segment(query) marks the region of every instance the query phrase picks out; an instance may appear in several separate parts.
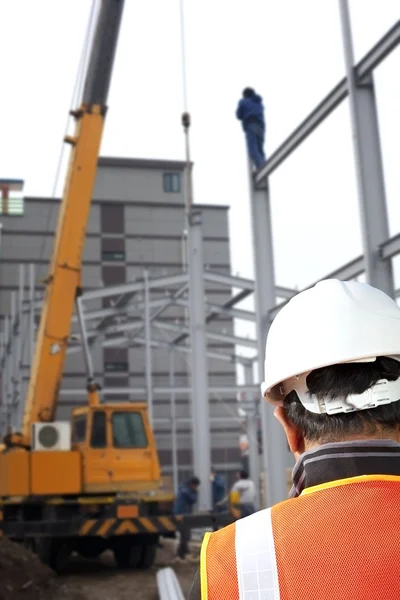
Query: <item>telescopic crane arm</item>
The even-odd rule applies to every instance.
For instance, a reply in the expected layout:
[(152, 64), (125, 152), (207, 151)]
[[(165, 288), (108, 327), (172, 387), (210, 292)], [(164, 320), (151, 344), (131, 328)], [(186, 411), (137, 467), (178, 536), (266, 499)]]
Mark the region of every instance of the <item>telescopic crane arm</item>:
[(22, 436), (17, 443), (30, 447), (32, 423), (53, 420), (62, 376), (75, 301), (80, 292), (81, 280), (81, 268), (87, 224), (94, 185), (106, 111), (106, 105), (124, 4), (124, 0), (101, 0), (101, 6), (87, 70), (81, 107), (70, 114), (76, 119), (74, 137), (68, 137), (64, 140), (72, 145), (68, 172), (56, 230), (55, 240), (37, 339), (22, 424)]

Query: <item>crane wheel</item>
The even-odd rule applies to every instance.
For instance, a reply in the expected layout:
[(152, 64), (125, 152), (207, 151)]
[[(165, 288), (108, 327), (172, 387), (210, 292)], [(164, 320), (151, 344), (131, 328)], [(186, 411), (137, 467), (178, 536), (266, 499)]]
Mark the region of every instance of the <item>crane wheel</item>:
[(113, 550), (115, 562), (118, 569), (134, 569), (138, 567), (142, 556), (143, 550), (142, 544), (135, 544), (133, 540), (129, 537), (128, 539), (122, 538), (116, 540), (113, 545)]
[(144, 542), (142, 546), (142, 553), (138, 564), (138, 568), (143, 569), (147, 569), (151, 568), (154, 562), (156, 555), (158, 543), (153, 541), (149, 542)]
[(48, 566), (54, 571), (59, 574), (66, 570), (69, 563), (69, 559), (71, 554), (71, 547), (69, 543), (61, 538), (35, 538), (35, 551), (41, 561)]

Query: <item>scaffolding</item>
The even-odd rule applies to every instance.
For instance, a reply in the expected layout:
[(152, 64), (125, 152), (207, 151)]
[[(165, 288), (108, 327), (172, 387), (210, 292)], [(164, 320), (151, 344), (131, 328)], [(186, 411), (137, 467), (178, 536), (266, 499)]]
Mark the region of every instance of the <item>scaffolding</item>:
[[(255, 269), (255, 280), (209, 271), (203, 264), (201, 213), (194, 205), (190, 207), (188, 222), (188, 270), (174, 275), (154, 277), (145, 269), (141, 279), (120, 285), (86, 292), (81, 298), (83, 317), (89, 347), (96, 343), (104, 347), (140, 344), (145, 352), (145, 387), (103, 389), (104, 397), (121, 393), (147, 398), (150, 417), (154, 425), (153, 401), (159, 395), (169, 395), (171, 404), (170, 418), (162, 420), (171, 426), (173, 477), (177, 484), (177, 422), (175, 408), (176, 395), (191, 396), (194, 468), (201, 481), (208, 481), (210, 470), (210, 427), (209, 394), (217, 394), (221, 397), (237, 394), (246, 398), (241, 404), (245, 412), (249, 435), (251, 477), (258, 482), (261, 470), (266, 476), (266, 502), (269, 506), (287, 497), (286, 470), (291, 461), (284, 435), (272, 415), (272, 409), (260, 399), (260, 383), (263, 379), (264, 347), (269, 325), (282, 307), (298, 291), (279, 286), (275, 283), (273, 241), (271, 221), (269, 177), (345, 99), (349, 99), (363, 245), (363, 254), (322, 278), (355, 279), (365, 272), (367, 281), (394, 297), (400, 295), (394, 290), (392, 258), (400, 253), (400, 233), (389, 239), (389, 232), (373, 71), (400, 43), (400, 20), (393, 26), (358, 63), (354, 64), (349, 14), (346, 0), (339, 0), (346, 71), (346, 75), (269, 158), (267, 164), (255, 175), (249, 173)], [(35, 315), (41, 308), (41, 300), (35, 300), (34, 269), (32, 265), (29, 270), (29, 298), (24, 298), (25, 274), (21, 266), (19, 293), (11, 295), (11, 315), (5, 318), (0, 335), (0, 360), (2, 375), (2, 428), (19, 424), (23, 404), (22, 373), (30, 364), (25, 362), (21, 348), (21, 337), (24, 327), (28, 334), (31, 359), (35, 329)], [(212, 386), (208, 385), (207, 358), (230, 362), (243, 370), (245, 384), (233, 386)], [(256, 324), (255, 339), (208, 331), (207, 325), (221, 314)], [(169, 386), (156, 387), (152, 380), (152, 348), (163, 348), (170, 354)], [(191, 386), (179, 387), (174, 384), (174, 358), (178, 352), (191, 356)], [(222, 305), (208, 302), (204, 294), (204, 286), (208, 281), (241, 290)], [(160, 317), (167, 308), (174, 305), (187, 309), (190, 326), (164, 322)], [(207, 349), (207, 339), (226, 342), (237, 348), (248, 348), (253, 354), (245, 357), (236, 351), (231, 354)], [(210, 486), (202, 485), (199, 494), (199, 509), (210, 509)], [(256, 421), (260, 414), (262, 419), (263, 454), (260, 462), (256, 440)], [(114, 298), (113, 307), (90, 311), (90, 300)], [(83, 348), (78, 334), (74, 329), (67, 353), (79, 352)], [(81, 402), (76, 390), (60, 389), (60, 397), (73, 402)], [(255, 311), (243, 310), (239, 303), (254, 294)], [(152, 297), (153, 290), (165, 290), (165, 298)], [(73, 328), (79, 323), (75, 315)], [(82, 388), (82, 400), (87, 391)]]

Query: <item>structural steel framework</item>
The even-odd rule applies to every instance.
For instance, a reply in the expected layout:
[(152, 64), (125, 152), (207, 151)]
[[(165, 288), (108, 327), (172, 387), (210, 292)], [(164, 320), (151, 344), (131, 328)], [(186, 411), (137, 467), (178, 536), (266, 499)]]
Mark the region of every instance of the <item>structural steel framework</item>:
[[(177, 395), (191, 395), (194, 469), (202, 481), (207, 482), (210, 470), (210, 421), (240, 421), (240, 417), (210, 418), (208, 398), (211, 393), (222, 397), (240, 393), (246, 414), (250, 446), (250, 469), (252, 478), (259, 480), (260, 468), (256, 437), (256, 421), (260, 410), (263, 430), (262, 470), (266, 475), (266, 499), (269, 506), (287, 496), (285, 469), (290, 463), (285, 439), (266, 403), (260, 401), (260, 383), (263, 379), (264, 345), (270, 323), (282, 307), (298, 291), (276, 286), (268, 178), (342, 101), (349, 99), (364, 253), (323, 278), (353, 279), (365, 272), (368, 282), (394, 297), (399, 295), (394, 289), (391, 259), (400, 253), (400, 233), (389, 239), (389, 233), (373, 71), (400, 43), (400, 20), (395, 24), (358, 64), (354, 64), (347, 0), (339, 0), (346, 71), (346, 75), (270, 157), (265, 167), (254, 176), (250, 172), (250, 186), (255, 269), (255, 281), (210, 271), (203, 267), (201, 213), (195, 208), (191, 209), (188, 225), (188, 272), (153, 278), (146, 269), (141, 279), (120, 285), (87, 292), (81, 298), (88, 347), (101, 343), (102, 347), (142, 345), (145, 352), (145, 387), (104, 389), (104, 396), (121, 393), (147, 397), (150, 419), (171, 425), (173, 475), (177, 483), (177, 423), (189, 419), (175, 419), (175, 399)], [(29, 297), (24, 298), (25, 274), (21, 265), (19, 292), (12, 294), (10, 315), (5, 318), (0, 336), (0, 361), (2, 376), (2, 427), (19, 424), (23, 405), (23, 373), (29, 366), (35, 338), (35, 313), (41, 309), (41, 300), (35, 300), (34, 267), (29, 267)], [(245, 385), (212, 387), (208, 385), (207, 358), (235, 363), (243, 369)], [(256, 324), (256, 339), (245, 338), (207, 330), (207, 325), (221, 314)], [(153, 348), (164, 348), (170, 357), (169, 387), (152, 386), (152, 352)], [(174, 383), (174, 357), (178, 352), (191, 356), (191, 385), (177, 388)], [(206, 281), (241, 290), (221, 306), (205, 299), (204, 288)], [(170, 394), (170, 419), (153, 419), (153, 397)], [(171, 305), (188, 310), (189, 323), (167, 323), (160, 318)], [(231, 353), (207, 349), (207, 339), (225, 342), (235, 348), (249, 348), (254, 352), (246, 358), (235, 351)], [(76, 328), (79, 319), (75, 315), (68, 353), (79, 352), (82, 348), (81, 334)], [(199, 509), (210, 509), (210, 485), (200, 487)], [(113, 298), (113, 306), (99, 310), (90, 310), (90, 302), (100, 298)], [(62, 389), (60, 395), (70, 404), (81, 401), (77, 391)], [(238, 305), (254, 293), (255, 312), (241, 309)], [(25, 363), (22, 339), (28, 339), (29, 357)], [(255, 362), (259, 370), (254, 378)], [(159, 297), (160, 289), (166, 295)]]

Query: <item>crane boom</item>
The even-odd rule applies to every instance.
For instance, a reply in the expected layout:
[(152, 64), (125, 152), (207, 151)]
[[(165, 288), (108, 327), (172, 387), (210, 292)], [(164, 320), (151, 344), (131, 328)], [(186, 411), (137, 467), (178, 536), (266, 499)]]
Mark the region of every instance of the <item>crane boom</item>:
[(62, 202), (60, 208), (50, 269), (46, 284), (45, 296), (37, 338), (22, 424), (22, 444), (29, 446), (31, 441), (31, 424), (36, 422), (53, 420), (62, 376), (75, 301), (81, 287), (81, 267), (86, 231), (97, 167), (106, 111), (106, 104), (124, 4), (124, 0), (102, 0), (87, 70), (81, 107), (71, 113), (76, 120), (74, 136), (64, 138), (72, 146), (68, 171)]

